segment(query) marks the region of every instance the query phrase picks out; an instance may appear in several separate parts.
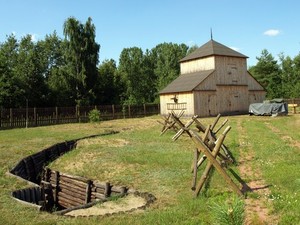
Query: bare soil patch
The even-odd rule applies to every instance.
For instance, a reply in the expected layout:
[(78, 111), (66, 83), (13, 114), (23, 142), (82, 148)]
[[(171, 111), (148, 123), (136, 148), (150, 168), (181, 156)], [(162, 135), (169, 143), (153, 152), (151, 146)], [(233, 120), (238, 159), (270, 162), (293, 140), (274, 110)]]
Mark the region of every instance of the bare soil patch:
[(125, 146), (129, 144), (129, 141), (128, 141), (124, 139), (112, 139), (114, 140), (103, 139), (102, 137), (99, 137), (95, 138), (91, 138), (80, 140), (77, 143), (77, 147), (93, 145), (103, 145), (107, 147), (121, 147)]
[(137, 209), (140, 207), (142, 207), (146, 204), (146, 200), (143, 198), (138, 196), (132, 195), (128, 195), (115, 201), (108, 201), (101, 204), (97, 204), (89, 208), (83, 209), (74, 210), (65, 214), (65, 215), (70, 216), (76, 217), (81, 216), (100, 216), (107, 215), (115, 213), (126, 212)]

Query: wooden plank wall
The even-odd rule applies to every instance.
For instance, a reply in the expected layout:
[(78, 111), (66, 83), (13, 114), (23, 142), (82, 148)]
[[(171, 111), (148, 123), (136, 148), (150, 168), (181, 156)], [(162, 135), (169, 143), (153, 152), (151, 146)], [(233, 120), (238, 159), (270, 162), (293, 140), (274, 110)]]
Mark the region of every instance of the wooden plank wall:
[(52, 188), (54, 203), (58, 206), (62, 208), (70, 208), (86, 204), (100, 200), (104, 200), (112, 196), (121, 196), (126, 194), (128, 189), (124, 186), (116, 186), (112, 185), (108, 182), (100, 182), (81, 177), (69, 175), (48, 169), (44, 177), (43, 182), (50, 183)]
[(76, 144), (77, 140), (70, 140), (72, 141), (68, 141), (56, 144), (45, 149), (41, 151), (26, 157), (23, 159), (19, 161), (19, 163), (9, 172), (20, 177), (26, 180), (30, 181), (34, 183), (39, 184), (41, 180), (41, 175), (44, 166), (53, 161), (63, 154), (71, 150), (76, 147)]
[(40, 187), (31, 187), (29, 188), (17, 190), (12, 192), (12, 197), (13, 197), (18, 200), (25, 202), (26, 202), (31, 206), (37, 207), (39, 210), (41, 207), (41, 201), (43, 200), (42, 197), (42, 191)]
[[(186, 107), (185, 111), (184, 116), (187, 116), (194, 115), (194, 100), (193, 93), (191, 92), (181, 92), (183, 93), (172, 93), (168, 94), (160, 95), (160, 111), (161, 115), (166, 115), (170, 112), (172, 111), (167, 109), (167, 104), (170, 103), (174, 103), (174, 100), (172, 99), (174, 96), (176, 94), (176, 95), (178, 99), (178, 103), (185, 103), (181, 105), (185, 105)], [(174, 111), (179, 112), (182, 110), (179, 107), (178, 110), (174, 110)]]
[(180, 68), (181, 74), (185, 74), (194, 72), (208, 70), (215, 69), (215, 57), (211, 56), (213, 57), (202, 58), (197, 60), (193, 60), (185, 62), (180, 63)]

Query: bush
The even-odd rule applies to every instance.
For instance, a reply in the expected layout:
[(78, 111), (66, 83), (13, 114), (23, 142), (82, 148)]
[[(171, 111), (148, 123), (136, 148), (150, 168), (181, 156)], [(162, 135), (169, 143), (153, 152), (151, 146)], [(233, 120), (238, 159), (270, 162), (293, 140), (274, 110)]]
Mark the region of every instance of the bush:
[(231, 201), (223, 202), (220, 201), (216, 202), (210, 207), (213, 213), (215, 221), (215, 224), (222, 225), (243, 225), (244, 223), (244, 215), (245, 217), (244, 210), (244, 204), (243, 200), (237, 197), (234, 197)]
[(89, 121), (90, 122), (100, 122), (101, 120), (100, 114), (101, 115), (99, 110), (98, 109), (94, 109), (92, 110), (88, 113)]

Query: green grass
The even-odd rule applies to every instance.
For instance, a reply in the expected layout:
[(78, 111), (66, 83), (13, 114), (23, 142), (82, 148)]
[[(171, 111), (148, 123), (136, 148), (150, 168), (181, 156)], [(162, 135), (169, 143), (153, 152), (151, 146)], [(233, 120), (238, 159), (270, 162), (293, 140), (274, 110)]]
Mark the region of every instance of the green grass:
[[(285, 137), (289, 136), (294, 140), (300, 142), (299, 129), (299, 117), (291, 116), (261, 120), (249, 121), (245, 121), (245, 125), (248, 129), (248, 132), (251, 133), (253, 146), (256, 151), (256, 156), (255, 165), (261, 168), (265, 179), (271, 186), (271, 194), (268, 199), (273, 202), (275, 213), (280, 214), (280, 222), (283, 224), (299, 224), (300, 218), (300, 193), (299, 195), (300, 183), (299, 181), (300, 177), (300, 151), (299, 146), (293, 146), (291, 142), (287, 141)], [(273, 130), (269, 129), (273, 126)]]
[[(213, 172), (209, 185), (203, 190), (198, 198), (193, 198), (193, 193), (190, 188), (192, 179), (190, 170), (195, 144), (186, 136), (182, 136), (175, 143), (171, 139), (174, 134), (170, 131), (159, 137), (161, 125), (156, 122), (160, 117), (149, 117), (144, 119), (133, 119), (106, 121), (99, 124), (74, 124), (24, 129), (5, 130), (0, 132), (0, 224), (129, 224), (212, 224), (216, 221), (214, 211), (210, 208), (217, 204), (221, 206), (235, 197), (235, 195), (216, 171)], [(105, 217), (70, 218), (37, 211), (19, 203), (10, 197), (11, 191), (28, 186), (27, 183), (5, 174), (22, 158), (41, 150), (51, 145), (64, 141), (96, 134), (102, 134), (111, 130), (120, 131), (116, 134), (96, 137), (81, 141), (76, 149), (66, 154), (49, 165), (51, 168), (69, 174), (82, 176), (101, 181), (107, 181), (117, 185), (124, 185), (137, 190), (151, 193), (158, 199), (142, 213), (129, 213)], [(298, 130), (300, 118), (298, 115), (273, 118), (269, 117), (255, 117), (243, 116), (229, 117), (229, 125), (233, 127), (224, 141), (238, 161), (241, 150), (247, 150), (244, 146), (240, 146), (240, 135), (237, 129), (237, 124), (239, 120), (247, 135), (246, 139), (251, 145), (255, 153), (255, 157), (252, 163), (262, 171), (263, 178), (271, 187), (270, 202), (274, 205), (272, 213), (278, 215), (280, 224), (296, 224), (300, 219), (300, 196), (298, 192), (300, 185), (299, 147), (293, 146), (290, 139), (282, 138), (288, 136), (300, 143), (300, 138)], [(206, 125), (212, 123), (212, 118), (200, 119)], [(239, 174), (237, 166), (230, 166), (235, 173)], [(278, 132), (270, 131), (270, 126), (276, 127)], [(254, 194), (249, 194), (250, 198), (259, 198)]]

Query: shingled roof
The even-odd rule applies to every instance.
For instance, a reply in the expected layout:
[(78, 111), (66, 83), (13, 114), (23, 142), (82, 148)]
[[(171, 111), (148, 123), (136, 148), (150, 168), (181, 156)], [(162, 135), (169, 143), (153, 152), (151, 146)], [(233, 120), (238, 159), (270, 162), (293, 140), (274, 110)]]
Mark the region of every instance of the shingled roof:
[(206, 43), (187, 56), (180, 60), (180, 62), (183, 62), (195, 59), (202, 58), (214, 55), (225, 56), (237, 57), (242, 58), (248, 58), (248, 57), (230, 48), (215, 41), (211, 39), (211, 40)]
[(200, 71), (192, 73), (186, 74), (181, 75), (178, 77), (173, 81), (165, 88), (161, 91), (160, 90), (160, 94), (174, 93), (179, 92), (188, 92), (193, 90), (203, 81), (215, 70), (207, 70), (205, 71)]

